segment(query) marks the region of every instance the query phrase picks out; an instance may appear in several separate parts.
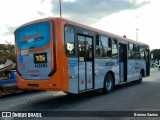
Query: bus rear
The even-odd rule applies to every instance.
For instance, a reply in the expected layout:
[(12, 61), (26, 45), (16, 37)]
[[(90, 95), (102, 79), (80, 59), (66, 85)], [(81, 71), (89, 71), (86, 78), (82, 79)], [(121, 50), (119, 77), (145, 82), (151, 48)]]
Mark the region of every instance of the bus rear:
[(48, 90), (63, 90), (62, 86), (55, 74), (56, 68), (55, 46), (55, 41), (54, 43), (55, 36), (55, 32), (54, 28), (55, 24), (53, 19), (43, 19), (26, 24), (18, 28), (15, 32), (16, 51), (16, 55), (17, 61), (16, 59), (17, 65), (17, 76), (18, 86), (21, 88), (35, 89)]

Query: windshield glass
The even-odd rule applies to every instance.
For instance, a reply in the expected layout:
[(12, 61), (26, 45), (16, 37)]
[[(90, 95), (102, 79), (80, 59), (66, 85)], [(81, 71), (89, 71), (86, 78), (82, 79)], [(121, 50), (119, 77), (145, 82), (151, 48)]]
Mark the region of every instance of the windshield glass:
[(26, 26), (23, 27), (18, 29), (16, 32), (16, 35), (17, 45), (19, 49), (24, 50), (35, 48), (38, 48), (46, 46), (49, 43), (50, 39), (50, 23), (48, 22), (40, 22), (38, 23), (37, 23)]

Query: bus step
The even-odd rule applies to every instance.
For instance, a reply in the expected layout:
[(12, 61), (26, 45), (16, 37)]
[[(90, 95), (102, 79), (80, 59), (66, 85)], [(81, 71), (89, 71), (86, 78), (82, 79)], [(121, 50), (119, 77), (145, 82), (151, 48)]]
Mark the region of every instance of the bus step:
[(128, 83), (127, 82), (120, 82), (119, 85), (123, 85)]
[(89, 91), (92, 91), (96, 89), (88, 89), (86, 90), (82, 90), (78, 92), (81, 93)]

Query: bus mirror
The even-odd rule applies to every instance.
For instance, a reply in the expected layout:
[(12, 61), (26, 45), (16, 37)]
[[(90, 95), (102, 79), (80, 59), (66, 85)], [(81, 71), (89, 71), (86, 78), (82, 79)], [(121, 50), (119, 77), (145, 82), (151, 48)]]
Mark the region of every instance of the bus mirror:
[(96, 38), (96, 45), (99, 46), (99, 35), (97, 35)]

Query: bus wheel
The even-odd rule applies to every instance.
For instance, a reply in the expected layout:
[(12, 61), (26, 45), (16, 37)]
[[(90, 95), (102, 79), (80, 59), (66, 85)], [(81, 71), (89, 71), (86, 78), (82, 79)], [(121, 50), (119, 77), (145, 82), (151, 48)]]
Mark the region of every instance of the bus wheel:
[(104, 83), (103, 93), (108, 93), (112, 91), (113, 89), (113, 81), (114, 79), (112, 75), (110, 74), (108, 74), (105, 76)]
[(142, 83), (142, 77), (143, 79), (142, 75), (142, 71), (141, 70), (139, 78), (138, 83)]

